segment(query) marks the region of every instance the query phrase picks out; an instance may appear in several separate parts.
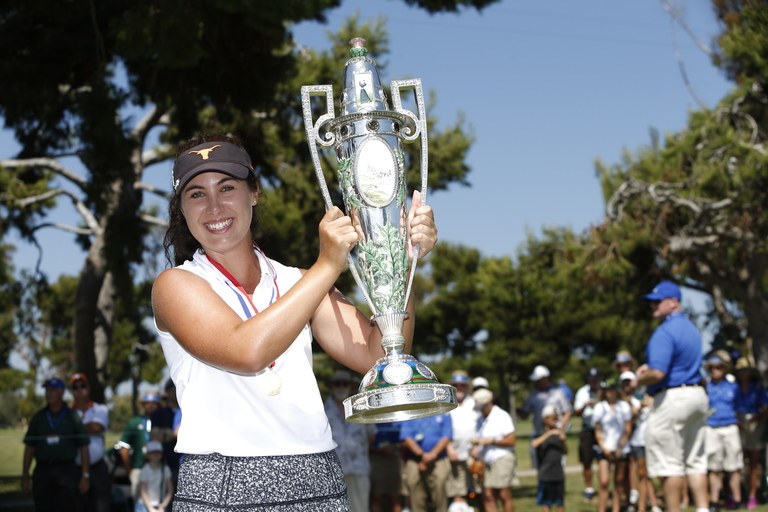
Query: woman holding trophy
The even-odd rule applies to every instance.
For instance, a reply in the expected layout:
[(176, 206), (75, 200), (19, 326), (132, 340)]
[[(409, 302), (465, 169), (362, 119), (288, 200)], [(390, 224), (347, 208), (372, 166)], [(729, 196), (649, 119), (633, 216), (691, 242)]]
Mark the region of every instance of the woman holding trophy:
[[(320, 248), (316, 262), (308, 269), (291, 268), (268, 258), (255, 243), (255, 211), (261, 190), (249, 156), (237, 140), (226, 136), (197, 137), (179, 149), (172, 173), (174, 192), (169, 205), (169, 226), (164, 243), (168, 262), (176, 265), (157, 276), (152, 292), (155, 323), (183, 413), (176, 450), (184, 454), (173, 511), (236, 509), (323, 511), (348, 509), (343, 479), (312, 365), (311, 341), (314, 337), (326, 353), (348, 368), (363, 374), (383, 353), (380, 330), (333, 286), (347, 266), (348, 255), (361, 238), (348, 216), (336, 207), (327, 210), (319, 225)], [(406, 226), (408, 243), (420, 247), (420, 255), (427, 254), (436, 244), (437, 233), (431, 208), (420, 204), (419, 193), (415, 193)], [(409, 299), (404, 332), (408, 351), (413, 337), (414, 305)]]

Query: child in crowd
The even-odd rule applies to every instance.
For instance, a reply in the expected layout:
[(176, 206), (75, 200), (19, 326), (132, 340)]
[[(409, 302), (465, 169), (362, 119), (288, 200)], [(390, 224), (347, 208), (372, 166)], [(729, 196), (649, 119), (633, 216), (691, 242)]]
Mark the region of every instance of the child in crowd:
[(543, 512), (550, 512), (554, 506), (557, 512), (564, 512), (565, 476), (562, 463), (563, 456), (567, 453), (566, 436), (565, 432), (557, 427), (558, 421), (558, 414), (556, 409), (549, 404), (542, 409), (542, 422), (546, 431), (531, 441), (531, 446), (536, 452), (538, 464), (538, 477), (537, 504), (542, 506)]
[[(627, 401), (630, 405), (633, 417), (633, 429), (629, 443), (631, 452), (629, 457), (630, 469), (630, 484), (635, 483), (634, 487), (630, 486), (630, 505), (627, 510), (634, 509), (638, 512), (646, 512), (649, 503), (653, 512), (661, 512), (652, 479), (648, 475), (645, 452), (645, 431), (648, 418), (654, 399), (649, 395), (644, 387), (634, 390), (633, 385), (636, 379), (635, 373), (631, 371), (625, 371), (620, 376), (622, 388)], [(633, 467), (635, 468), (633, 480)]]
[(596, 429), (595, 433), (600, 454), (598, 466), (600, 486), (598, 496), (598, 512), (605, 512), (607, 507), (611, 475), (613, 473), (614, 486), (613, 491), (612, 508), (613, 512), (619, 512), (622, 502), (626, 501), (626, 477), (628, 466), (628, 458), (630, 450), (629, 441), (632, 429), (632, 414), (630, 406), (626, 401), (619, 399), (619, 384), (615, 379), (611, 379), (603, 385), (601, 392), (602, 399), (595, 407), (593, 414)]
[(135, 506), (135, 512), (165, 512), (173, 496), (173, 487), (171, 470), (162, 460), (162, 446), (160, 442), (152, 440), (146, 444), (146, 461), (140, 472), (139, 497)]

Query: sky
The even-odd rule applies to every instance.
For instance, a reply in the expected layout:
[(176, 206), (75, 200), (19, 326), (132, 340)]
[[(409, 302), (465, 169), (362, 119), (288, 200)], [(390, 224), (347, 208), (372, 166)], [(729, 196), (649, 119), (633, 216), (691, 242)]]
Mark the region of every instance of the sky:
[[(582, 0), (503, 1), (478, 13), (474, 9), (455, 14), (431, 15), (398, 1), (343, 0), (341, 7), (329, 12), (327, 24), (302, 23), (292, 29), (299, 44), (321, 51), (329, 47), (326, 31), (335, 32), (347, 17), (358, 12), (363, 21), (385, 16), (391, 42), (382, 81), (419, 77), (425, 90), (434, 92), (438, 102), (428, 111), (438, 119), (437, 129), (449, 127), (462, 115), (475, 141), (468, 155), (470, 188), (458, 186), (430, 195), (441, 240), (477, 248), (487, 257), (513, 256), (529, 235), (538, 236), (545, 227), (566, 227), (580, 232), (602, 221), (604, 204), (595, 170), (596, 158), (610, 165), (620, 162), (622, 151), (634, 152), (650, 143), (650, 129), (657, 129), (662, 135), (685, 128), (689, 111), (700, 108), (685, 83), (675, 55), (678, 51), (691, 85), (707, 107), (713, 107), (732, 87), (693, 40), (674, 23), (658, 1)], [(73, 235), (47, 230), (43, 242), (45, 255), (41, 268), (54, 280), (59, 273), (78, 274), (85, 255), (75, 246)], [(719, 30), (707, 0), (671, 0), (683, 10), (685, 19), (697, 37), (709, 45)], [(11, 158), (18, 147), (9, 131), (0, 131), (0, 158)], [(15, 258), (16, 269), (29, 268), (37, 253), (20, 247)], [(61, 218), (74, 218), (62, 209)], [(158, 182), (168, 184), (166, 175)]]

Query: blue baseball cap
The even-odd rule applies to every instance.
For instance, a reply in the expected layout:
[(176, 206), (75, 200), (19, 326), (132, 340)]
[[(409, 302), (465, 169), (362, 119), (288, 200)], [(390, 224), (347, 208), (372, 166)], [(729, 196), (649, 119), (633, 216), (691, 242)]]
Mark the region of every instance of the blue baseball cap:
[(644, 296), (644, 300), (655, 301), (660, 301), (669, 298), (673, 298), (679, 301), (681, 300), (681, 291), (679, 286), (675, 283), (668, 280), (664, 280), (657, 284), (652, 291)]
[(66, 386), (63, 380), (57, 377), (53, 377), (46, 380), (43, 384), (43, 388), (48, 388), (65, 389)]
[(458, 370), (451, 375), (450, 383), (454, 384), (458, 383), (469, 384), (469, 376), (466, 371)]

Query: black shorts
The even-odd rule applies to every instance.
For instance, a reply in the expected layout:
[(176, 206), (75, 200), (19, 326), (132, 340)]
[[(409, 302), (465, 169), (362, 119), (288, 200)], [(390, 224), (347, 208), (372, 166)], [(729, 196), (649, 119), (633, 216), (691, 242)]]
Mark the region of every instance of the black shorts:
[(596, 449), (596, 438), (594, 430), (581, 430), (579, 437), (579, 445), (578, 454), (579, 462), (584, 466), (590, 466), (597, 456)]
[(564, 503), (564, 498), (565, 488), (564, 481), (546, 481), (542, 482), (539, 482), (537, 492), (537, 505), (545, 506), (562, 506)]

